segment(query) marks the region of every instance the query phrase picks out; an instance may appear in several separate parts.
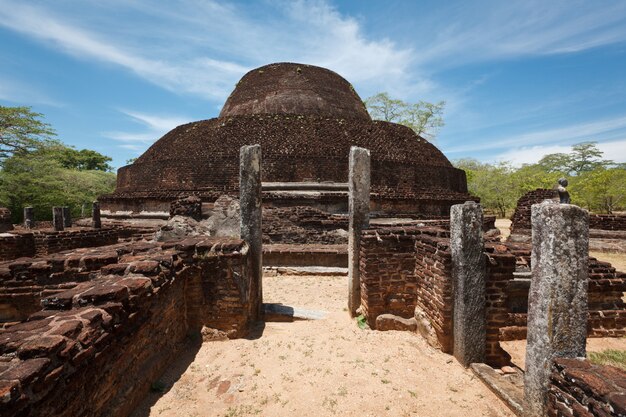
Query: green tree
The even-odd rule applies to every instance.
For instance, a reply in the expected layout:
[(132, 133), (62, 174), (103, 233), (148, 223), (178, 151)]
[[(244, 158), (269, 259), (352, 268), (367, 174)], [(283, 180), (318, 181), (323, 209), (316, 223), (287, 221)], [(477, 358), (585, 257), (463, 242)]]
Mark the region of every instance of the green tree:
[(113, 169), (109, 164), (113, 159), (95, 151), (86, 149), (79, 150), (57, 143), (56, 146), (49, 147), (49, 151), (55, 154), (54, 156), (64, 168), (78, 170), (82, 171), (87, 170), (110, 171)]
[(112, 173), (101, 170), (82, 170), (65, 167), (60, 157), (59, 145), (56, 141), (51, 148), (44, 146), (34, 151), (24, 151), (16, 152), (10, 157), (5, 160), (4, 165), (0, 173), (0, 205), (8, 207), (13, 213), (13, 221), (17, 223), (22, 220), (22, 209), (26, 206), (33, 206), (37, 219), (51, 219), (51, 206), (69, 206), (74, 216), (79, 216), (82, 205), (91, 202), (100, 195), (112, 192), (115, 186), (116, 176)]
[(591, 171), (586, 171), (577, 178), (573, 192), (575, 197), (584, 203), (587, 208), (596, 211), (602, 211), (610, 214), (617, 209), (626, 207), (626, 170), (620, 167), (607, 169), (600, 166)]
[(585, 172), (593, 171), (597, 168), (605, 168), (614, 164), (613, 161), (602, 159), (603, 152), (597, 148), (597, 142), (590, 141), (576, 144), (572, 146), (572, 152), (568, 153), (558, 153), (545, 155), (537, 164), (548, 172), (557, 172), (566, 175), (571, 175), (575, 176)]
[(408, 103), (398, 99), (391, 98), (386, 91), (375, 95), (365, 100), (365, 104), (372, 118), (376, 120), (381, 120), (405, 125), (415, 131), (415, 133), (423, 137), (433, 138), (440, 127), (444, 126), (443, 113), (445, 102), (432, 103), (421, 101), (414, 103)]
[(464, 159), (455, 161), (455, 166), (466, 171), (468, 182), (468, 191), (471, 195), (479, 197), (484, 208), (495, 213), (500, 217), (506, 217), (507, 213), (515, 207), (516, 202), (519, 197), (519, 191), (516, 186), (513, 175), (514, 169), (508, 162), (503, 162), (495, 164), (482, 163), (473, 159)]
[(55, 132), (49, 124), (41, 120), (42, 114), (31, 111), (30, 107), (10, 107), (0, 106), (0, 164), (16, 151), (26, 151), (35, 149), (44, 142), (55, 136)]

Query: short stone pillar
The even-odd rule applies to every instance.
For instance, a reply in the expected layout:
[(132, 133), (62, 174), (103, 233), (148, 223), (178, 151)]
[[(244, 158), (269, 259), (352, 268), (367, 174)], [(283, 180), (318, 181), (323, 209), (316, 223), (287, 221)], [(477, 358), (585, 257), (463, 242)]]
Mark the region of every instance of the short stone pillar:
[(63, 207), (53, 207), (52, 212), (53, 210), (53, 227), (55, 231), (63, 231), (64, 229)]
[(240, 233), (241, 238), (247, 242), (249, 247), (248, 255), (251, 271), (251, 305), (253, 320), (261, 318), (263, 314), (262, 293), (262, 233), (261, 154), (261, 148), (259, 144), (240, 147), (240, 208), (241, 212)]
[(567, 204), (559, 204), (554, 201), (545, 201), (532, 206), (531, 213), (532, 235), (532, 275), (528, 301), (528, 327), (526, 355), (526, 370), (524, 380), (524, 412), (527, 417), (542, 417), (546, 415), (550, 372), (553, 360), (558, 357), (563, 358), (585, 357), (586, 351), (587, 318), (588, 302), (587, 298), (588, 278), (589, 214), (578, 206)]
[(463, 204), (459, 204), (451, 206), (450, 223), (450, 239), (454, 296), (453, 338), (454, 340), (453, 353), (455, 357), (463, 366), (467, 367), (472, 363), (481, 363), (485, 361), (486, 349), (486, 267), (483, 237), (483, 214), (481, 206), (473, 201), (468, 201)]
[(349, 161), (349, 232), (348, 240), (349, 274), (349, 286), (348, 309), (352, 317), (356, 317), (361, 301), (361, 296), (359, 262), (360, 244), (361, 232), (369, 227), (370, 181), (370, 151), (366, 149), (353, 146), (350, 150)]
[(98, 229), (102, 227), (101, 222), (101, 218), (100, 205), (98, 201), (94, 201), (92, 204), (92, 219), (91, 226), (94, 228), (98, 228)]
[(32, 207), (26, 207), (23, 209), (24, 221), (24, 227), (28, 229), (34, 228), (35, 226), (35, 219), (34, 208)]
[(63, 223), (65, 228), (70, 228), (72, 225), (71, 212), (69, 207), (63, 207)]

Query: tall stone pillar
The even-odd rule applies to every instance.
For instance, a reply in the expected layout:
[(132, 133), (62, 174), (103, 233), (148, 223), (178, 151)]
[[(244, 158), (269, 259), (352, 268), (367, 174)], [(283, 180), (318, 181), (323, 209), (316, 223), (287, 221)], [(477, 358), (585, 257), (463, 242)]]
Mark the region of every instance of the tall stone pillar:
[(548, 201), (532, 206), (531, 213), (532, 235), (532, 275), (528, 301), (528, 335), (527, 335), (524, 412), (527, 417), (546, 416), (550, 369), (553, 359), (559, 357), (572, 358), (586, 355), (587, 300), (588, 276), (589, 214), (578, 206)]
[(251, 305), (253, 315), (252, 319), (260, 319), (263, 313), (262, 294), (262, 227), (261, 150), (260, 145), (241, 146), (240, 153), (240, 208), (241, 212), (240, 229), (241, 238), (247, 242), (249, 246), (248, 256), (250, 261), (251, 273), (251, 293), (253, 298)]
[(64, 229), (63, 208), (64, 207), (53, 207), (53, 226), (55, 231), (63, 231)]
[(65, 228), (68, 228), (72, 226), (72, 222), (70, 208), (68, 207), (62, 207), (63, 213), (63, 224)]
[(32, 207), (26, 207), (23, 209), (24, 217), (24, 227), (28, 229), (35, 227), (35, 221), (34, 208)]
[(467, 367), (472, 363), (485, 361), (486, 347), (486, 315), (485, 311), (486, 295), (486, 268), (482, 227), (483, 223), (483, 214), (481, 206), (473, 201), (468, 201), (463, 204), (458, 204), (451, 207), (450, 224), (452, 265), (453, 269), (452, 274), (454, 286), (454, 303), (453, 336), (454, 342), (453, 353), (456, 358), (463, 366)]
[(102, 227), (101, 222), (101, 217), (100, 206), (98, 201), (94, 201), (92, 204), (92, 222), (91, 224), (93, 228), (100, 228)]
[(366, 149), (353, 146), (350, 150), (349, 161), (349, 237), (348, 245), (349, 269), (349, 289), (348, 308), (352, 317), (356, 316), (361, 302), (361, 296), (359, 262), (360, 243), (361, 231), (369, 227), (370, 180), (370, 151)]

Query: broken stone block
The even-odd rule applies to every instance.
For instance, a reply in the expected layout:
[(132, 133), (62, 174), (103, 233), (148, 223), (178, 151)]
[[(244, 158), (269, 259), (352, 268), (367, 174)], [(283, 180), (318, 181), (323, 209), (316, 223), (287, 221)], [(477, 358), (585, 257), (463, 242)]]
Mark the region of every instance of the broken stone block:
[(417, 322), (415, 318), (406, 319), (392, 314), (380, 314), (376, 319), (376, 330), (385, 331), (391, 330), (410, 331), (417, 331)]

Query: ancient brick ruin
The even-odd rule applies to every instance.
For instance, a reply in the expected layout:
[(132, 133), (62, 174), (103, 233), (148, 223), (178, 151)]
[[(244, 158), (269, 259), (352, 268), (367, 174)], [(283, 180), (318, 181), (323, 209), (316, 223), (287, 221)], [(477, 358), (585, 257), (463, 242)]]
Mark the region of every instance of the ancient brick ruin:
[[(180, 126), (164, 136), (133, 164), (119, 169), (116, 192), (99, 199), (103, 212), (94, 204), (93, 217), (60, 225), (42, 222), (15, 227), (5, 220), (11, 215), (0, 208), (0, 351), (0, 403), (2, 416), (53, 415), (128, 415), (172, 361), (187, 337), (197, 337), (204, 326), (227, 338), (246, 337), (254, 323), (263, 319), (261, 266), (340, 267), (348, 270), (347, 314), (361, 315), (371, 329), (415, 330), (433, 346), (455, 356), (464, 367), (477, 360), (498, 368), (511, 362), (500, 342), (523, 339), (535, 329), (529, 315), (533, 262), (537, 245), (529, 241), (500, 241), (492, 216), (484, 216), (467, 192), (464, 172), (454, 168), (440, 151), (407, 128), (391, 123), (372, 121), (356, 93), (342, 77), (322, 68), (296, 64), (274, 64), (251, 71), (243, 77), (217, 118)], [(623, 414), (626, 395), (625, 372), (558, 357), (548, 357), (552, 370), (547, 403), (549, 416)], [(626, 275), (606, 263), (585, 256), (584, 262), (585, 299), (575, 296), (579, 310), (585, 312), (586, 329), (576, 328), (590, 337), (626, 337)], [(201, 223), (233, 208), (221, 221), (230, 228), (218, 237), (197, 226), (193, 236), (160, 238), (154, 231), (168, 219), (180, 217), (189, 224)], [(556, 197), (553, 190), (536, 190), (521, 198), (513, 219), (513, 233), (530, 236), (533, 204)], [(577, 219), (579, 227), (624, 232), (623, 216), (586, 216)], [(57, 222), (70, 218), (57, 208)], [(541, 278), (553, 283), (554, 277), (544, 273)]]
[(348, 155), (351, 145), (370, 149), (372, 156), (371, 210), (376, 216), (410, 215), (415, 218), (447, 216), (451, 205), (471, 199), (468, 193), (464, 171), (455, 168), (438, 149), (406, 127), (393, 123), (371, 120), (362, 101), (348, 82), (332, 71), (309, 65), (281, 63), (268, 65), (251, 71), (242, 78), (226, 102), (218, 118), (190, 123), (176, 128), (161, 138), (131, 165), (119, 168), (116, 192), (99, 198), (105, 218), (167, 218), (171, 203), (180, 197), (198, 196), (208, 211), (219, 195), (237, 196), (239, 188), (237, 163), (241, 146), (257, 142), (263, 148), (263, 205), (269, 209), (264, 213), (265, 236), (271, 243), (347, 243), (346, 237), (334, 232), (347, 226), (348, 194), (345, 185), (348, 178)]
[(0, 264), (2, 319), (21, 322), (0, 331), (0, 387), (3, 416), (32, 415), (76, 416), (81, 415), (127, 415), (148, 390), (151, 384), (163, 371), (189, 334), (198, 333), (202, 326), (220, 330), (229, 337), (239, 337), (247, 333), (250, 322), (256, 318), (248, 275), (247, 245), (242, 240), (188, 239), (174, 243), (162, 244), (142, 242), (118, 244), (95, 249), (81, 249), (51, 256), (31, 258)]

